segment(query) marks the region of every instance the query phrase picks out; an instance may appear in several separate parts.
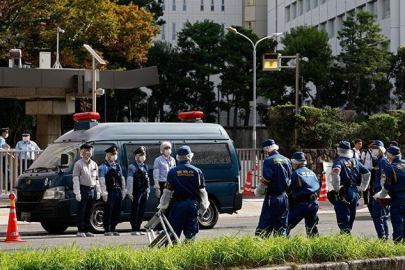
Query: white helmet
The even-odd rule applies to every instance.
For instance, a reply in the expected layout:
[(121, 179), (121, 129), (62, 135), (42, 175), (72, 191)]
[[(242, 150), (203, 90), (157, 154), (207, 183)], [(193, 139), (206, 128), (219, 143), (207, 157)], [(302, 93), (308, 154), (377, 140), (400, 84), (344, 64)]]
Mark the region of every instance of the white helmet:
[(172, 146), (170, 142), (166, 141), (165, 141), (161, 143), (160, 148), (160, 153), (163, 154), (164, 150), (164, 148), (168, 147), (172, 148)]

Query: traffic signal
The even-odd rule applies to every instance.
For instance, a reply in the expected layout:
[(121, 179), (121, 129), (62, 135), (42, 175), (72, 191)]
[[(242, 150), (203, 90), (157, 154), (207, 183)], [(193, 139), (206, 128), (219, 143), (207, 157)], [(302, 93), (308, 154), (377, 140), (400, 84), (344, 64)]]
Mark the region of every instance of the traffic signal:
[(264, 54), (263, 55), (263, 71), (280, 71), (280, 58), (281, 54), (275, 53), (266, 53)]

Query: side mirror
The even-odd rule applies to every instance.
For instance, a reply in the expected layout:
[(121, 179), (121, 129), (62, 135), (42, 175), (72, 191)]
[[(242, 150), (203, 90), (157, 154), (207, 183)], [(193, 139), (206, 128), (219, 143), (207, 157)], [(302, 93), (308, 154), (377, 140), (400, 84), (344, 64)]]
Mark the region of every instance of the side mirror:
[(61, 153), (61, 164), (59, 165), (63, 166), (68, 164), (69, 162), (69, 156), (67, 154), (63, 153), (62, 155)]

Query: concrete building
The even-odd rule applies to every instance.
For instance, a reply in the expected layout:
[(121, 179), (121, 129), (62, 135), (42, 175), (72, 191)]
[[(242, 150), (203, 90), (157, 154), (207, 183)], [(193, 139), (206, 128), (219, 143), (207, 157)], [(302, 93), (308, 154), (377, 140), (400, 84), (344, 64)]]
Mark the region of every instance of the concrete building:
[(194, 23), (198, 21), (201, 22), (205, 20), (211, 20), (221, 25), (225, 35), (225, 28), (234, 25), (242, 26), (242, 0), (162, 0), (164, 14), (162, 18), (166, 23), (162, 27), (162, 32), (155, 38), (158, 40), (165, 40), (175, 45), (177, 42), (177, 33), (182, 30), (187, 22)]
[(267, 35), (267, 0), (244, 0), (243, 7), (243, 27), (250, 30), (260, 37), (263, 37)]
[(341, 49), (337, 37), (337, 32), (342, 29), (342, 23), (351, 12), (369, 11), (377, 15), (377, 19), (384, 35), (391, 41), (390, 52), (396, 52), (399, 46), (405, 45), (405, 18), (399, 14), (405, 14), (405, 1), (397, 0), (267, 0), (268, 8), (268, 34), (276, 32), (287, 32), (292, 28), (302, 25), (314, 26), (327, 31), (330, 37), (330, 43), (334, 55), (338, 55)]

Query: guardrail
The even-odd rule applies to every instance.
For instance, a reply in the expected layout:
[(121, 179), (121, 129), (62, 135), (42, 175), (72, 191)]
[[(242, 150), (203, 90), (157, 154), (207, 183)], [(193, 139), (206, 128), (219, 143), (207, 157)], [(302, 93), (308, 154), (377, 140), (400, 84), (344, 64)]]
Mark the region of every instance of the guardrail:
[(259, 175), (262, 175), (262, 168), (264, 159), (264, 155), (261, 149), (242, 148), (244, 149), (236, 149), (241, 165), (240, 177), (239, 184), (240, 189), (243, 190), (248, 176), (249, 170), (251, 174), (252, 187), (256, 187), (259, 181)]
[(32, 163), (39, 155), (43, 151), (29, 150), (19, 150), (11, 149), (9, 150), (0, 150), (0, 198), (8, 198), (8, 194), (13, 190), (17, 183), (17, 179), (19, 175), (23, 173)]

